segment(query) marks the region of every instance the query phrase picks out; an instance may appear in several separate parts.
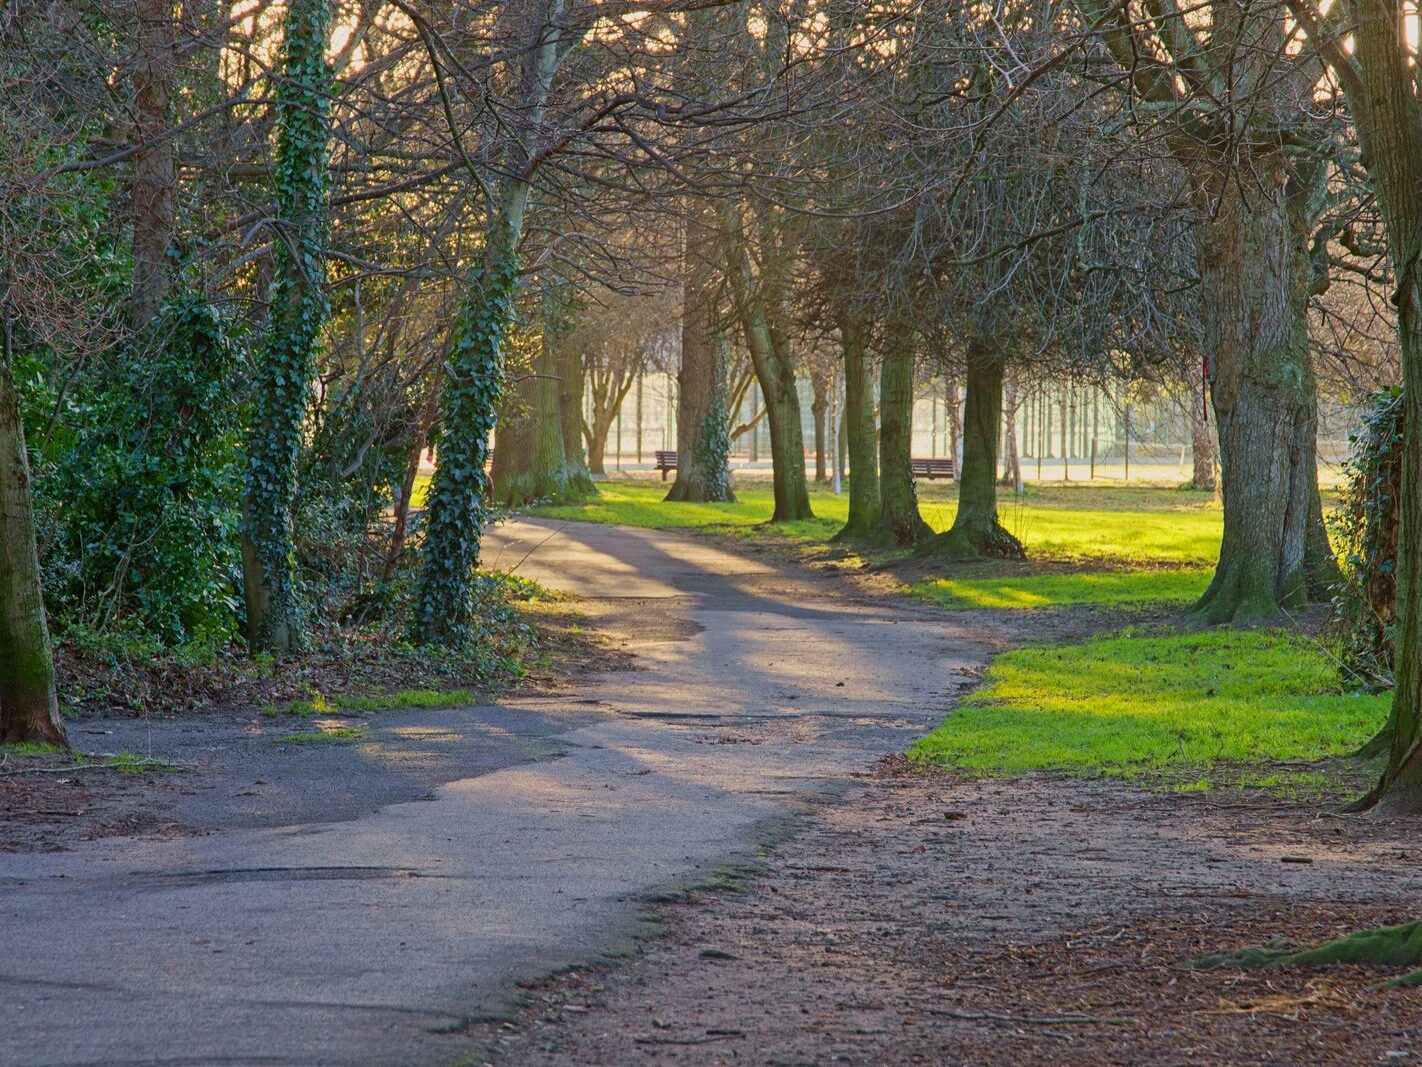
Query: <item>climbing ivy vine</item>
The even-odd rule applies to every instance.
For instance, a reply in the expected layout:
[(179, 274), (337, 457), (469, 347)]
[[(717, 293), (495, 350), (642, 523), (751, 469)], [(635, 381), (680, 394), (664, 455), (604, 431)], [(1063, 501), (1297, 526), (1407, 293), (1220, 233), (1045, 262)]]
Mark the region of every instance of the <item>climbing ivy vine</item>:
[(277, 210), (270, 330), (256, 372), (244, 504), (244, 533), (247, 544), (248, 634), (253, 646), (282, 652), (300, 646), (301, 629), (295, 582), (292, 540), (292, 511), (297, 465), (319, 338), (328, 316), (324, 251), (329, 229), (328, 155), (331, 72), (325, 53), (330, 30), (329, 0), (290, 0), (285, 17), (282, 74), (276, 93), (278, 140), (274, 181)]
[(472, 272), (451, 338), (437, 444), (438, 464), (431, 484), (422, 556), (422, 573), (411, 632), (418, 642), (458, 647), (468, 643), (473, 606), (473, 570), (478, 559), (486, 515), (488, 442), (495, 424), (504, 388), (503, 350), (518, 286), (517, 226), (496, 222), (481, 264)]
[(728, 392), (723, 381), (718, 380), (710, 398), (696, 440), (695, 451), (696, 469), (702, 473), (704, 499), (711, 501), (729, 501), (735, 499), (731, 489), (728, 460), (731, 444), (728, 410)]
[(1344, 640), (1343, 659), (1350, 675), (1366, 688), (1389, 689), (1393, 682), (1397, 595), (1396, 574), (1401, 523), (1403, 395), (1399, 387), (1378, 392), (1364, 417), (1362, 428), (1351, 437), (1352, 451), (1332, 525), (1342, 559), (1343, 583), (1334, 602)]

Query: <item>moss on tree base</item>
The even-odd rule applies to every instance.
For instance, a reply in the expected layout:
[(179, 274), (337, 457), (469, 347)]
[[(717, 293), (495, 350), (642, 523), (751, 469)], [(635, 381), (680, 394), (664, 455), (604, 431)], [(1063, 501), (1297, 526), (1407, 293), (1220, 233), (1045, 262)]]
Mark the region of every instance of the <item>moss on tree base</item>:
[[(1276, 942), (1263, 946), (1206, 955), (1192, 961), (1192, 966), (1199, 968), (1234, 967), (1245, 969), (1292, 966), (1325, 966), (1335, 964), (1356, 964), (1396, 967), (1416, 967), (1422, 964), (1422, 921), (1396, 926), (1357, 931), (1320, 945), (1301, 947), (1291, 943)], [(1422, 969), (1415, 969), (1384, 982), (1385, 986), (1422, 986)]]

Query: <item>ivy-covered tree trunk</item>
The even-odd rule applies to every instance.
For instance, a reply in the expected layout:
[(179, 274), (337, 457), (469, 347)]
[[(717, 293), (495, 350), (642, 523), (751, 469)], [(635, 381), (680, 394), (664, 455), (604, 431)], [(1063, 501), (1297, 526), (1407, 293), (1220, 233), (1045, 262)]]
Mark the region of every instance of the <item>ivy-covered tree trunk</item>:
[(1002, 415), (1005, 360), (998, 347), (980, 338), (970, 343), (966, 363), (966, 397), (963, 420), (963, 453), (959, 479), (959, 501), (952, 528), (921, 544), (919, 553), (940, 555), (950, 559), (969, 559), (981, 557), (1021, 558), (1025, 555), (1021, 543), (999, 523), (997, 501), (997, 472)]
[(319, 341), (327, 316), (324, 251), (329, 225), (328, 160), (330, 72), (325, 54), (330, 28), (329, 0), (290, 0), (285, 14), (281, 77), (276, 88), (278, 138), (276, 168), (275, 268), (268, 335), (258, 361), (247, 447), (247, 476), (243, 506), (243, 565), (249, 647), (283, 653), (300, 647), (302, 638), (295, 584), (292, 515), (297, 464)]
[(880, 369), (880, 524), (887, 542), (903, 547), (914, 545), (932, 536), (932, 530), (922, 518), (919, 511), (911, 463), (914, 356), (911, 330), (901, 325), (896, 325), (888, 331)]
[(493, 219), (480, 265), (473, 271), (453, 330), (439, 427), (436, 466), (430, 488), (420, 582), (411, 633), (418, 642), (456, 647), (466, 644), (473, 607), (473, 572), (479, 557), (485, 518), (489, 442), (503, 395), (503, 347), (512, 318), (520, 271), (517, 250), (529, 188), (525, 182), (510, 182)]
[(712, 261), (715, 235), (706, 220), (704, 207), (696, 206), (688, 213), (686, 242), (682, 255), (683, 301), (681, 328), (681, 362), (678, 372), (677, 433), (678, 469), (666, 501), (734, 501), (729, 474), (729, 438), (722, 444), (727, 422), (724, 361), (721, 341), (716, 328), (715, 279)]
[(38, 742), (68, 747), (64, 725), (59, 714), (49, 634), (42, 595), (40, 570), (36, 545), (28, 459), (12, 367), (11, 329), (6, 315), (0, 369), (0, 743)]
[(176, 172), (173, 138), (169, 137), (169, 112), (176, 66), (174, 5), (171, 0), (135, 0), (134, 11), (137, 26), (136, 65), (132, 79), (134, 94), (134, 143), (144, 145), (134, 155), (129, 207), (132, 226), (132, 287), (131, 320), (135, 328), (145, 325), (155, 317), (168, 288), (168, 252), (174, 236)]
[(1211, 310), (1203, 322), (1213, 372), (1212, 399), (1219, 430), (1225, 527), (1215, 576), (1192, 613), (1211, 623), (1273, 616), (1281, 607), (1297, 608), (1308, 600), (1307, 545), (1323, 531), (1316, 484), (1316, 427), (1307, 328), (1307, 310), (1311, 280), (1309, 252), (1316, 186), (1300, 188), (1296, 176), (1285, 181), (1283, 159), (1266, 159), (1256, 164), (1261, 179), (1242, 194), (1229, 178), (1212, 175), (1224, 188), (1198, 238), (1202, 304)]
[(841, 314), (838, 322), (845, 375), (845, 406), (843, 424), (849, 468), (848, 516), (846, 524), (836, 535), (836, 540), (869, 540), (879, 535), (880, 491), (873, 398), (871, 361), (867, 348), (866, 327), (858, 317), (848, 312)]
[(582, 493), (576, 482), (576, 470), (570, 469), (563, 434), (558, 360), (551, 329), (546, 329), (531, 374), (516, 383), (504, 406), (491, 473), (493, 502), (515, 508), (539, 500), (562, 503), (582, 498)]
[(558, 382), (558, 403), (569, 492), (582, 500), (598, 495), (588, 467), (583, 439), (582, 416), (584, 381), (581, 357), (570, 332), (559, 331), (552, 338)]

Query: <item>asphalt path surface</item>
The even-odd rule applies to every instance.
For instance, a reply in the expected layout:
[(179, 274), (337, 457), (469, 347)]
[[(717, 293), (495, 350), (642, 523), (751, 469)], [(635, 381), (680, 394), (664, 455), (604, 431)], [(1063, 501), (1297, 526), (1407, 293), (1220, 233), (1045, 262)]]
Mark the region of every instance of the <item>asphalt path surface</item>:
[[(179, 820), (201, 832), (168, 837), (103, 839), (64, 852), (0, 854), (0, 1063), (9, 1065), (152, 1064), (392, 1065), (468, 1063), (478, 1051), (464, 1031), (469, 1022), (510, 1009), (523, 983), (574, 965), (625, 955), (656, 929), (651, 902), (662, 895), (736, 874), (808, 804), (831, 802), (880, 756), (898, 751), (937, 722), (968, 671), (984, 662), (984, 646), (931, 611), (856, 596), (831, 579), (678, 535), (600, 525), (517, 522), (493, 531), (484, 558), (578, 597), (590, 626), (631, 652), (636, 668), (593, 675), (554, 695), (406, 717), (337, 765), (299, 754), (275, 802), (203, 792)], [(423, 782), (403, 764), (418, 759), (398, 744), (400, 730), (444, 738), (443, 782)]]

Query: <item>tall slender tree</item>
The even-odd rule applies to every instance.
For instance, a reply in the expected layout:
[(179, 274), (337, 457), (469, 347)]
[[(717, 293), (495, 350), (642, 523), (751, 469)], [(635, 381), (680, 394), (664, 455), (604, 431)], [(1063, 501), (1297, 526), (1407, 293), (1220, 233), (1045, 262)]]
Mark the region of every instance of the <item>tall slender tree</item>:
[(270, 324), (257, 366), (252, 418), (247, 440), (247, 476), (243, 507), (243, 566), (249, 647), (283, 653), (301, 648), (302, 632), (296, 586), (292, 528), (297, 463), (311, 392), (317, 349), (327, 318), (325, 250), (329, 228), (328, 156), (331, 73), (326, 54), (330, 33), (330, 0), (289, 0), (284, 19), (281, 75), (276, 94), (278, 136), (274, 182), (278, 210), (274, 223), (276, 268), (271, 297)]

